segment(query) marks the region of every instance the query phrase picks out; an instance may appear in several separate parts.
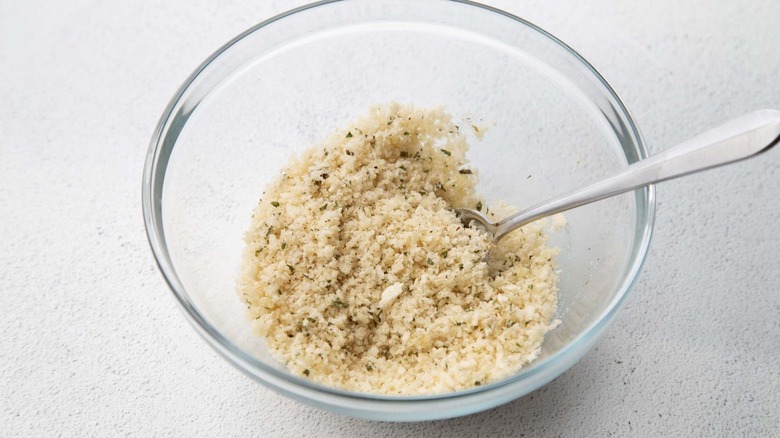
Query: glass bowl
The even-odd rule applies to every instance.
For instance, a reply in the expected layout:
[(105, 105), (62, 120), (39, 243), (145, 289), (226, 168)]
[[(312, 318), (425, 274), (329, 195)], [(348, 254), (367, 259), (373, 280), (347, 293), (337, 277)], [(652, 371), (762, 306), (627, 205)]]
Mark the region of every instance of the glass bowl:
[(638, 130), (617, 95), (595, 69), (568, 46), (535, 25), (496, 9), (465, 1), (349, 0), (312, 4), (278, 16), (253, 27), (217, 50), (184, 82), (163, 113), (150, 144), (143, 175), (143, 211), (149, 241), (161, 271), (192, 325), (219, 354), (249, 376), (284, 395), (331, 411), (371, 419), (405, 421), (446, 418), (473, 413), (513, 400), (551, 381), (578, 361), (594, 344), (612, 320), (636, 278), (647, 252), (654, 218), (654, 190), (653, 186), (567, 212), (567, 230), (551, 236), (552, 243), (560, 247), (559, 326), (546, 336), (539, 358), (505, 380), (462, 391), (426, 396), (395, 397), (349, 392), (319, 385), (293, 375), (271, 357), (260, 339), (252, 333), (246, 312), (235, 291), (239, 262), (252, 210), (265, 187), (291, 157), (368, 110), (370, 104), (394, 101), (422, 106), (440, 106), (466, 123), (490, 126), (481, 141), (471, 138), (470, 161), (480, 172), (479, 192), (488, 200), (505, 200), (518, 207), (525, 207), (614, 171), (647, 155)]

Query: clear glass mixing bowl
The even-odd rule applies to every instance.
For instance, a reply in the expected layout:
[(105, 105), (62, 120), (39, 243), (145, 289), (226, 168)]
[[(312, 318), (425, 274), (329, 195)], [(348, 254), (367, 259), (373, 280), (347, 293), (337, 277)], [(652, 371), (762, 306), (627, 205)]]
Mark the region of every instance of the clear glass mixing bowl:
[(614, 91), (592, 66), (570, 48), (545, 31), (517, 17), (471, 2), (402, 0), (349, 0), (314, 4), (277, 16), (246, 31), (213, 54), (187, 79), (167, 106), (151, 141), (143, 177), (143, 211), (150, 244), (162, 272), (193, 326), (222, 357), (251, 377), (285, 395), (325, 409), (359, 417), (384, 420), (421, 420), (458, 416), (490, 408), (529, 393), (566, 371), (592, 347), (614, 316), (636, 278), (647, 252), (654, 216), (653, 186), (568, 212), (568, 229), (551, 238), (562, 250), (558, 260), (561, 273), (558, 317), (563, 323), (547, 335), (539, 358), (509, 378), (465, 391), (428, 396), (398, 397), (349, 392), (318, 385), (293, 375), (270, 357), (261, 340), (253, 335), (244, 308), (235, 292), (238, 266), (251, 211), (268, 182), (272, 180), (291, 155), (320, 140), (376, 103), (395, 101), (423, 106), (443, 105), (447, 111), (490, 127), (482, 141), (473, 141), (469, 156), (480, 173), (479, 191), (488, 199), (505, 200), (520, 208), (609, 173), (647, 155), (637, 128)]

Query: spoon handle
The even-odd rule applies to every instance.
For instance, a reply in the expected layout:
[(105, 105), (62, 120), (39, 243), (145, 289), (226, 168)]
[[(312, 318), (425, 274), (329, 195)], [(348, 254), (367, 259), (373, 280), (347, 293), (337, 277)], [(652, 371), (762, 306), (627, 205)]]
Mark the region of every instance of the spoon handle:
[(538, 219), (654, 183), (686, 175), (748, 158), (766, 151), (778, 143), (780, 139), (780, 110), (761, 110), (746, 114), (723, 124), (653, 156), (636, 162), (615, 174), (604, 179), (529, 208), (506, 218), (497, 223), (494, 235), (496, 241), (515, 229)]

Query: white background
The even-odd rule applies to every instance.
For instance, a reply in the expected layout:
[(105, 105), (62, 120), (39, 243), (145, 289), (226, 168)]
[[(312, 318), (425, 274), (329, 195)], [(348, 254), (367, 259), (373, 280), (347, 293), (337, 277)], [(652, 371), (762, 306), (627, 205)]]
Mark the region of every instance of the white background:
[[(774, 150), (756, 159), (658, 186), (656, 234), (641, 278), (607, 335), (582, 361), (549, 385), (508, 405), (468, 417), (428, 423), (397, 424), (362, 421), (320, 411), (282, 397), (249, 380), (216, 355), (187, 324), (156, 269), (145, 239), (140, 206), (140, 179), (147, 143), (165, 104), (185, 77), (210, 53), (249, 26), (304, 2), (296, 1), (116, 1), (94, 0), (5, 2), (0, 4), (0, 435), (109, 436), (267, 435), (272, 436), (469, 436), (704, 435), (769, 436), (780, 428), (780, 150)], [(578, 50), (610, 81), (640, 124), (652, 153), (747, 110), (780, 105), (780, 2), (771, 0), (617, 2), (613, 0), (571, 2), (493, 1), (489, 3), (537, 23)]]

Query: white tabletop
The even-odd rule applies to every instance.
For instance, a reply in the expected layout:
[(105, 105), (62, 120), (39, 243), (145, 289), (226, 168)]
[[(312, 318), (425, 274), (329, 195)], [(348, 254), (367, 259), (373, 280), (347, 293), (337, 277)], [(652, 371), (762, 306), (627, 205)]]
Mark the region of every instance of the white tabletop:
[[(780, 150), (750, 161), (659, 185), (655, 236), (643, 274), (613, 326), (592, 352), (557, 380), (526, 397), (484, 413), (444, 421), (407, 424), (368, 422), (328, 413), (291, 401), (251, 381), (215, 354), (187, 324), (155, 266), (145, 238), (140, 205), (141, 171), (149, 137), (166, 103), (184, 78), (217, 47), (255, 23), (297, 5), (301, 1), (137, 1), (73, 0), (66, 2), (32, 0), (0, 3), (0, 386), (0, 428), (2, 435), (271, 436), (471, 436), (595, 436), (706, 435), (767, 436), (780, 430)], [(577, 49), (612, 83), (642, 128), (652, 153), (743, 112), (764, 107), (780, 108), (780, 3), (774, 0), (617, 2), (612, 0), (540, 2), (504, 0), (489, 3), (535, 22)]]

